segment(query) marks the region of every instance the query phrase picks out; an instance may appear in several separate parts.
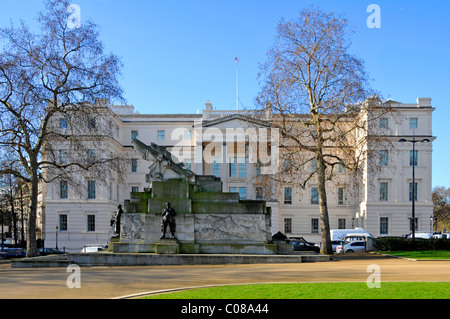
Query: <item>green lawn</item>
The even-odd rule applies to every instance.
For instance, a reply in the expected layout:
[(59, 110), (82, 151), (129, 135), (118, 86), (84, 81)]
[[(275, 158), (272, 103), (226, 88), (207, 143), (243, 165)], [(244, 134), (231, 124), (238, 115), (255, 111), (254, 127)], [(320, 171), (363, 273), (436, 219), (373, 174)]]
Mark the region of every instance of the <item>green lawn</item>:
[(365, 282), (354, 282), (352, 283), (300, 283), (239, 285), (194, 289), (185, 291), (163, 294), (146, 297), (146, 299), (450, 299), (450, 282), (382, 282), (380, 288), (369, 288)]
[(396, 251), (380, 252), (382, 253), (401, 257), (417, 259), (450, 259), (450, 250), (428, 250), (424, 251)]

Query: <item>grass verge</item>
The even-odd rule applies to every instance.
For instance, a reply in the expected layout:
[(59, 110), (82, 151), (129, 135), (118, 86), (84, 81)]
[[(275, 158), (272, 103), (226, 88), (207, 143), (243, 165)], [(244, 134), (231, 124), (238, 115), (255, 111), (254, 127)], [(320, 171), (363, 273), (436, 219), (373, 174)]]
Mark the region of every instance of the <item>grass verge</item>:
[(369, 288), (365, 282), (346, 282), (344, 283), (298, 283), (237, 285), (203, 288), (151, 296), (142, 299), (450, 299), (450, 282), (382, 282), (380, 288)]
[(444, 259), (449, 259), (450, 261), (450, 250), (426, 250), (422, 251), (393, 251), (379, 252), (381, 253), (400, 257), (416, 259), (424, 260), (429, 259), (439, 259), (443, 260)]

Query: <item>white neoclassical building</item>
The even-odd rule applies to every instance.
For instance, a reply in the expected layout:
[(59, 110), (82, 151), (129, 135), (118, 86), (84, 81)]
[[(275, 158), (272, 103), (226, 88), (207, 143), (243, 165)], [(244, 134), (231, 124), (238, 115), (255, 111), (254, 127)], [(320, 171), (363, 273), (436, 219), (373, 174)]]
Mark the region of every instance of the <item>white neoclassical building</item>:
[[(249, 111), (214, 110), (209, 100), (201, 114), (139, 114), (131, 105), (121, 106), (103, 104), (102, 119), (97, 120), (107, 123), (108, 132), (104, 138), (102, 147), (96, 146), (88, 155), (100, 156), (106, 152), (126, 154), (127, 159), (126, 176), (121, 180), (116, 176), (97, 176), (89, 172), (79, 178), (85, 186), (80, 188), (61, 180), (56, 180), (42, 187), (42, 229), (46, 247), (64, 248), (69, 251), (80, 251), (85, 244), (103, 244), (110, 240), (112, 233), (110, 219), (117, 210), (117, 206), (130, 198), (130, 192), (142, 191), (149, 186), (145, 180), (150, 163), (142, 159), (133, 148), (132, 140), (136, 138), (146, 144), (154, 143), (164, 146), (197, 175), (215, 175), (222, 178), (224, 192), (238, 192), (243, 200), (266, 200), (268, 206), (272, 207), (272, 233), (280, 231), (290, 236), (301, 236), (310, 241), (320, 242), (320, 219), (317, 195), (317, 186), (313, 180), (307, 183), (305, 188), (282, 182), (277, 183), (271, 195), (258, 183), (258, 175), (262, 173), (255, 162), (248, 138), (242, 144), (233, 142), (237, 131), (249, 129), (243, 117)], [(432, 212), (431, 190), (432, 162), (432, 111), (431, 98), (418, 98), (416, 103), (410, 104), (389, 101), (396, 111), (396, 115), (389, 114), (376, 120), (379, 131), (392, 141), (393, 148), (373, 155), (379, 158), (378, 169), (362, 169), (358, 182), (354, 183), (354, 176), (341, 169), (336, 173), (341, 177), (329, 183), (327, 188), (330, 229), (362, 227), (375, 236), (400, 236), (411, 232), (412, 202), (412, 190), (415, 196), (416, 231), (429, 231)], [(414, 153), (411, 142), (398, 142), (403, 139), (408, 141), (414, 139), (420, 141), (427, 139), (428, 143), (416, 142)], [(262, 115), (265, 120), (272, 120), (270, 112)], [(415, 186), (412, 182), (413, 166), (415, 170)], [(65, 158), (66, 154), (63, 149), (58, 155)], [(68, 124), (61, 120), (62, 127)]]

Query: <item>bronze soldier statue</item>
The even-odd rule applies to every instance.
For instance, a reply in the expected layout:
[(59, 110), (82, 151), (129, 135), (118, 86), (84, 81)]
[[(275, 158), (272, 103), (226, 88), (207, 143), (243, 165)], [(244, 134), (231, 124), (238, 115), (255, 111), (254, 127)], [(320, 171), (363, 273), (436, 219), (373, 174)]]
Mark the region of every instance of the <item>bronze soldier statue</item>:
[(171, 239), (176, 239), (175, 234), (176, 225), (175, 222), (175, 218), (174, 218), (176, 214), (175, 210), (170, 206), (170, 203), (166, 203), (166, 208), (162, 211), (161, 230), (163, 234), (162, 233), (161, 239), (163, 239), (166, 237), (166, 233), (167, 227), (168, 225), (170, 227), (170, 231), (172, 235)]
[(113, 238), (121, 237), (120, 236), (121, 219), (121, 215), (123, 214), (122, 206), (120, 205), (118, 205), (118, 211), (116, 215), (112, 218), (110, 223), (112, 227), (114, 224), (114, 233)]

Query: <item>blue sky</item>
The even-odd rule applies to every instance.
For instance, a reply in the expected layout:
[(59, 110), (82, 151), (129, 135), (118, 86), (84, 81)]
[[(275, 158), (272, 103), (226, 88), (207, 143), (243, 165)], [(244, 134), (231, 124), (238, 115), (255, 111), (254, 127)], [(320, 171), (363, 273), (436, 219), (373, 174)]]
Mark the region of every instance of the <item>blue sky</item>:
[[(290, 19), (296, 16), (299, 10), (312, 4), (324, 10), (344, 14), (356, 28), (351, 50), (366, 62), (366, 67), (373, 81), (372, 86), (386, 97), (405, 103), (415, 103), (417, 97), (431, 97), (433, 106), (437, 108), (433, 114), (433, 134), (438, 138), (433, 144), (433, 186), (440, 185), (450, 187), (450, 166), (445, 164), (450, 156), (449, 126), (450, 66), (450, 1), (428, 1), (398, 0), (394, 1), (334, 0), (240, 0), (168, 0), (161, 1), (147, 0), (72, 0), (81, 7), (81, 19), (91, 19), (101, 27), (101, 36), (106, 48), (121, 57), (124, 64), (122, 84), (128, 104), (133, 104), (140, 113), (195, 113), (204, 108), (204, 103), (209, 99), (216, 109), (235, 109), (236, 91), (236, 69), (235, 56), (239, 54), (239, 94), (241, 106), (252, 107), (259, 88), (257, 81), (258, 64), (264, 62), (266, 53), (273, 42), (276, 25), (281, 18)], [(1, 1), (0, 26), (8, 26), (11, 18), (16, 23), (21, 19), (32, 26), (36, 22), (32, 20), (43, 7), (43, 2), (36, 0)], [(371, 29), (367, 27), (366, 21), (370, 14), (366, 12), (368, 5), (373, 3), (379, 5), (381, 12), (381, 29)]]

